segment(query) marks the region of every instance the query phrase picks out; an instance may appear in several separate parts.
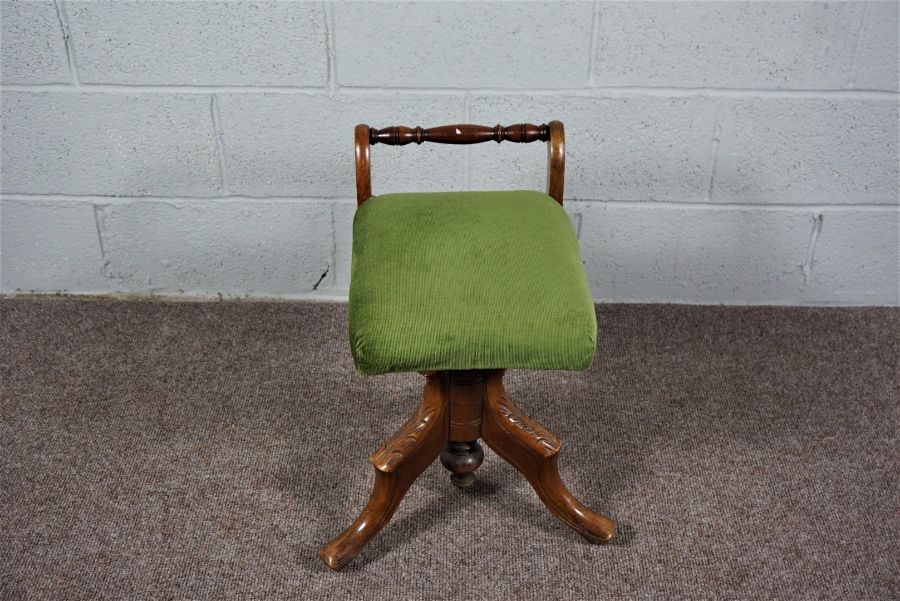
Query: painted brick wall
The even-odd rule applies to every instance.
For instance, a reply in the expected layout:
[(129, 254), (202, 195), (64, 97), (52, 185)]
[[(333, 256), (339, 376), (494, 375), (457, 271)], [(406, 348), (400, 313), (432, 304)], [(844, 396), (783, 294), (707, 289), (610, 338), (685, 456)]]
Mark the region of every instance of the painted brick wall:
[[(342, 297), (348, 287), (354, 190), (351, 140), (353, 125), (542, 122), (556, 117), (568, 126), (567, 206), (579, 234), (586, 270), (597, 300), (711, 303), (839, 304), (898, 304), (898, 3), (894, 2), (420, 3), (90, 2), (2, 0), (0, 254), (0, 291), (302, 297)], [(539, 144), (462, 147), (374, 147), (374, 191), (544, 187), (545, 151)]]

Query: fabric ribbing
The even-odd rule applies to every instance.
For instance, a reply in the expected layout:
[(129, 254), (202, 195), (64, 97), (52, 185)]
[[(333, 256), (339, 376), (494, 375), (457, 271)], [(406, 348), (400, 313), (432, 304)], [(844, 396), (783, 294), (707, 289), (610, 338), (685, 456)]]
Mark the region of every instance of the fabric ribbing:
[(548, 195), (533, 191), (390, 194), (368, 199), (355, 215), (350, 296), (350, 342), (357, 369), (363, 374), (454, 369), (520, 368), (578, 370), (591, 366), (596, 342), (596, 322), (590, 292), (579, 257), (578, 244), (572, 224), (562, 207)]

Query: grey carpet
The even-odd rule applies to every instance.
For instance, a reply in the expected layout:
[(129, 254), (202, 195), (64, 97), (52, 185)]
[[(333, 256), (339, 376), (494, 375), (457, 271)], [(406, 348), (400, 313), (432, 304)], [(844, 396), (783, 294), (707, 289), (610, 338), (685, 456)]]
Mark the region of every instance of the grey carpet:
[(368, 496), (373, 474), (366, 457), (401, 424), (419, 401), (421, 379), (418, 375), (356, 376), (346, 344), (346, 305), (301, 303), (157, 303), (11, 299), (0, 301), (0, 596), (4, 599), (824, 599), (895, 599), (900, 589), (900, 540), (898, 347), (900, 311), (893, 309), (746, 308), (624, 305), (599, 307), (599, 358), (588, 373), (510, 371), (507, 388), (517, 403), (564, 439), (560, 471), (580, 500), (620, 521), (620, 537), (612, 544), (593, 547), (552, 518), (516, 472), (488, 451), (474, 491), (454, 489), (438, 462), (425, 472), (387, 528), (343, 573), (332, 573), (317, 559), (316, 548), (350, 523)]

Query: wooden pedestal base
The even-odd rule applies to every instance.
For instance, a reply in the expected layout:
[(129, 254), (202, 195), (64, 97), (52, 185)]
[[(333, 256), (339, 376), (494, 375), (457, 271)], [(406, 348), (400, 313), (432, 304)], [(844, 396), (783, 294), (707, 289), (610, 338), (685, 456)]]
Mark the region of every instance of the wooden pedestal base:
[(422, 472), (440, 455), (443, 466), (452, 472), (451, 479), (457, 486), (466, 487), (474, 481), (473, 472), (482, 464), (483, 452), (477, 441), (480, 437), (498, 455), (510, 463), (526, 477), (546, 507), (562, 521), (592, 543), (609, 541), (615, 533), (615, 523), (607, 517), (592, 511), (577, 501), (562, 483), (556, 464), (561, 444), (554, 434), (530, 418), (510, 401), (503, 387), (503, 370), (479, 370), (424, 373), (426, 381), (422, 402), (417, 411), (390, 440), (371, 457), (376, 473), (375, 484), (367, 505), (350, 527), (320, 550), (319, 555), (331, 569), (341, 570), (377, 532), (388, 523), (409, 487)]

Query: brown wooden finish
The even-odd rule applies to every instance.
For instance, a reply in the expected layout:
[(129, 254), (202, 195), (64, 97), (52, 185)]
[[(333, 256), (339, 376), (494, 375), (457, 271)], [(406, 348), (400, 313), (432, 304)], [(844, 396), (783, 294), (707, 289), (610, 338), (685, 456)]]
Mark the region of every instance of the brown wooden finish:
[(371, 177), (369, 135), (369, 127), (363, 124), (358, 124), (355, 129), (355, 161), (356, 177), (357, 199), (358, 206), (372, 196), (371, 185)]
[(370, 157), (370, 145), (378, 144), (395, 145), (429, 142), (447, 144), (473, 144), (491, 141), (501, 142), (506, 141), (525, 143), (543, 141), (548, 143), (548, 164), (547, 193), (561, 204), (563, 200), (565, 160), (564, 127), (560, 121), (552, 121), (547, 124), (536, 125), (527, 123), (521, 123), (508, 126), (497, 125), (493, 127), (470, 124), (447, 125), (429, 128), (398, 126), (376, 129), (363, 124), (357, 125), (355, 131), (355, 152), (357, 201), (359, 206), (372, 196)]
[(475, 481), (474, 472), (482, 464), (484, 457), (483, 449), (476, 439), (471, 441), (448, 441), (440, 456), (441, 464), (451, 472), (451, 482), (458, 487), (467, 488), (473, 485)]
[(452, 423), (464, 424), (454, 431), (463, 435), (471, 431), (468, 417), (476, 401), (481, 411), (481, 436), (495, 453), (510, 463), (527, 478), (542, 501), (557, 517), (592, 543), (605, 542), (614, 537), (615, 525), (612, 520), (589, 509), (576, 500), (561, 481), (557, 465), (561, 442), (551, 432), (530, 418), (510, 401), (503, 387), (503, 370), (425, 372), (426, 380), (422, 403), (414, 416), (370, 458), (376, 470), (375, 484), (367, 505), (349, 528), (322, 548), (319, 554), (329, 567), (338, 570), (345, 566), (380, 529), (386, 525), (412, 483), (440, 453), (443, 464), (453, 473), (452, 479), (458, 486), (465, 487), (474, 481), (473, 472), (482, 464), (483, 452), (476, 440), (454, 440), (450, 435)]
[[(615, 533), (615, 524), (609, 518), (591, 511), (575, 499), (561, 481), (557, 466), (561, 443), (551, 432), (527, 416), (510, 401), (502, 385), (503, 370), (473, 370), (467, 371), (423, 372), (426, 382), (420, 407), (401, 429), (371, 457), (376, 473), (375, 483), (367, 505), (350, 527), (322, 548), (318, 553), (330, 568), (340, 570), (387, 524), (414, 480), (440, 455), (442, 464), (452, 472), (451, 480), (462, 488), (474, 483), (473, 472), (481, 465), (484, 455), (477, 439), (482, 438), (501, 457), (510, 463), (526, 477), (549, 510), (591, 542), (609, 541)], [(431, 128), (395, 126), (377, 130), (360, 123), (355, 130), (355, 154), (357, 201), (359, 206), (372, 196), (371, 181), (370, 146), (376, 144), (399, 145), (428, 142), (451, 144), (471, 144), (489, 141), (548, 142), (548, 162), (547, 193), (562, 205), (565, 167), (565, 137), (563, 124), (557, 120), (544, 125), (522, 124), (494, 127), (465, 124), (443, 126)]]
[(482, 435), (482, 403), (484, 396), (484, 377), (482, 371), (451, 371), (449, 378), (449, 394), (450, 416), (448, 441), (470, 441), (479, 439)]
[(484, 371), (449, 371), (448, 401), (450, 413), (447, 444), (441, 454), (441, 462), (451, 473), (451, 481), (459, 487), (464, 488), (471, 486), (475, 480), (473, 473), (481, 464), (484, 457), (483, 450), (477, 441), (482, 436), (482, 411), (484, 395)]
[(393, 126), (381, 129), (370, 128), (369, 140), (370, 144), (405, 145), (411, 143), (421, 144), (425, 142), (448, 144), (474, 144), (492, 141), (499, 143), (505, 140), (520, 143), (527, 143), (535, 141), (547, 141), (549, 137), (549, 128), (547, 124), (537, 125), (526, 123), (520, 123), (505, 127), (499, 124), (494, 127), (470, 124), (455, 124), (429, 128), (400, 126)]
[(550, 138), (547, 148), (548, 152), (547, 181), (547, 194), (552, 197), (561, 205), (563, 204), (563, 199), (565, 175), (565, 136), (563, 123), (559, 121), (551, 121), (548, 125), (550, 134)]
[(387, 524), (412, 483), (439, 455), (447, 438), (447, 427), (448, 409), (446, 388), (448, 379), (446, 373), (437, 373), (427, 377), (422, 401), (418, 410), (391, 439), (372, 455), (371, 461), (376, 470), (375, 483), (369, 500), (362, 512), (349, 528), (318, 551), (320, 556), (331, 569), (339, 570), (349, 562), (373, 536)]
[(607, 517), (592, 511), (576, 500), (562, 482), (557, 467), (558, 455), (561, 445), (559, 439), (548, 430), (533, 420), (511, 402), (502, 385), (503, 370), (496, 370), (487, 375), (484, 409), (483, 434), (484, 440), (495, 453), (510, 463), (527, 478), (545, 506), (563, 522), (575, 530), (591, 543), (608, 542), (615, 534), (615, 523)]

